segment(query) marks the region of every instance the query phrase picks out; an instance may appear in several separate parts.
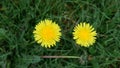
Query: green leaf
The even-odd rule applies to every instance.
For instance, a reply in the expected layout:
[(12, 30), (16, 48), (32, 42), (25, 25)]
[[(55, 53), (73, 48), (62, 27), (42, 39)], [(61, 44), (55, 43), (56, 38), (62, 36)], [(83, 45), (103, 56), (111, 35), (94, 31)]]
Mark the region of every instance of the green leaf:
[[(17, 58), (18, 60), (17, 59), (17, 64), (14, 66), (17, 68), (28, 68), (29, 65), (32, 64), (40, 62), (40, 60), (41, 60), (39, 56), (33, 55), (34, 56), (30, 55), (23, 55), (23, 57), (21, 58)], [(19, 64), (18, 65), (18, 63), (19, 63)]]
[(92, 62), (91, 60), (93, 67), (94, 68), (99, 68), (100, 66), (100, 64), (99, 64), (97, 59), (95, 58), (93, 58)]
[(5, 39), (6, 31), (5, 29), (0, 28), (0, 40), (1, 40)]
[(30, 61), (26, 63), (36, 63), (40, 61), (40, 56), (37, 56), (33, 55), (35, 56), (28, 55), (24, 55), (23, 60), (23, 61), (27, 62), (25, 61)]
[(96, 49), (94, 47), (90, 47), (89, 50), (89, 51), (91, 54), (95, 54), (96, 53)]
[(11, 53), (12, 52), (7, 52), (9, 53), (0, 54), (0, 65), (1, 67), (0, 68), (5, 68), (6, 64), (7, 58)]

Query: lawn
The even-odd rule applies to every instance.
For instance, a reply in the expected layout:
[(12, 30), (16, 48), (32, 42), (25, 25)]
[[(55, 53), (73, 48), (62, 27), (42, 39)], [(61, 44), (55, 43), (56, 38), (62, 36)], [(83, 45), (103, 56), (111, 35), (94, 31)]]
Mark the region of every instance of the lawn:
[[(120, 66), (120, 0), (1, 0), (0, 3), (0, 68), (119, 68)], [(36, 24), (37, 24), (42, 20), (46, 20), (44, 19), (49, 19), (54, 21), (55, 22), (59, 25), (61, 29), (62, 35), (59, 42), (56, 43), (56, 46), (49, 48), (42, 47), (40, 43), (39, 45), (34, 39), (33, 31), (35, 28)], [(81, 22), (86, 22), (92, 25), (95, 29), (97, 33), (97, 38), (95, 43), (89, 47), (84, 47), (76, 44), (75, 40), (73, 39), (73, 35), (72, 33), (75, 26)], [(44, 58), (40, 56), (72, 56), (81, 57), (79, 58)]]

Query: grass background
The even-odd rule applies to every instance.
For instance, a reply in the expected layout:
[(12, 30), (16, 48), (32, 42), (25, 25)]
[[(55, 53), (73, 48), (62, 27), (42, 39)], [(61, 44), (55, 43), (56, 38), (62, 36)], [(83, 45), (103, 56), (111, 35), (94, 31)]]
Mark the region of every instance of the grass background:
[[(119, 68), (120, 66), (120, 0), (1, 0), (0, 3), (0, 68)], [(34, 41), (33, 35), (32, 31), (33, 32), (35, 25), (40, 21), (45, 19), (51, 19), (59, 24), (62, 30), (62, 36), (61, 40), (56, 46), (49, 49), (44, 48), (42, 47)], [(72, 39), (72, 35), (73, 27), (80, 22), (88, 22), (92, 25), (93, 25), (96, 30), (98, 34), (97, 38), (96, 43), (88, 48), (86, 48), (76, 45), (75, 41)], [(80, 59), (44, 59), (39, 57), (44, 55), (48, 55), (69, 56), (79, 56), (82, 58)]]

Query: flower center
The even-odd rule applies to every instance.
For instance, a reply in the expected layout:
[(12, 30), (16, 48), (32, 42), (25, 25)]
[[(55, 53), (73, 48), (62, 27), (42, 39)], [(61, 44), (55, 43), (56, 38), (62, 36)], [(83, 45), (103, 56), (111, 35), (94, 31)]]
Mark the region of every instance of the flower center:
[(42, 34), (41, 34), (44, 40), (48, 41), (53, 39), (55, 35), (54, 29), (51, 27), (47, 27), (43, 30)]
[(89, 39), (90, 35), (90, 34), (89, 30), (82, 30), (81, 32), (80, 30), (79, 37), (80, 37), (82, 41), (87, 41)]

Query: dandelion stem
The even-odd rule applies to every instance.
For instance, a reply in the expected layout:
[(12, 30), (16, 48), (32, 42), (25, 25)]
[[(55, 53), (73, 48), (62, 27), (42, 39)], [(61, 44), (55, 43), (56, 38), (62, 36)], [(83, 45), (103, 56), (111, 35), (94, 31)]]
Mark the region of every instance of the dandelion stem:
[(39, 56), (42, 58), (77, 58), (75, 59), (80, 58), (82, 57), (74, 56)]

